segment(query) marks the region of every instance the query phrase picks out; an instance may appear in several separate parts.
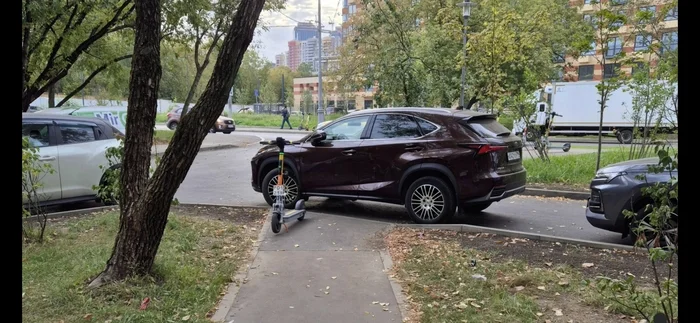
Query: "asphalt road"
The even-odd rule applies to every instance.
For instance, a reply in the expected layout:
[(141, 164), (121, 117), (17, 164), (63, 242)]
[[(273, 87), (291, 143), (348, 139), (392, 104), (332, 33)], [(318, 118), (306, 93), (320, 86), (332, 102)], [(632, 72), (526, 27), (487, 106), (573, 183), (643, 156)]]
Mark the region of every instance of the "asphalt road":
[[(585, 219), (585, 201), (581, 201), (523, 196), (517, 196), (494, 204), (479, 216), (458, 216), (451, 222), (476, 225), (520, 231), (604, 242), (629, 244), (628, 239), (622, 240), (619, 235), (592, 227)], [(176, 196), (179, 201), (185, 203), (204, 203), (238, 205), (250, 205), (267, 206), (261, 194), (252, 190), (251, 186), (250, 159), (260, 147), (256, 142), (240, 148), (216, 151), (200, 152)], [(411, 223), (402, 206), (390, 205), (375, 202), (334, 200), (323, 198), (311, 198), (307, 204), (309, 211), (384, 221)], [(237, 132), (228, 136), (257, 136), (266, 140), (274, 139), (278, 134), (272, 133), (249, 133)], [(301, 138), (304, 134), (282, 134), (286, 139), (293, 140)]]

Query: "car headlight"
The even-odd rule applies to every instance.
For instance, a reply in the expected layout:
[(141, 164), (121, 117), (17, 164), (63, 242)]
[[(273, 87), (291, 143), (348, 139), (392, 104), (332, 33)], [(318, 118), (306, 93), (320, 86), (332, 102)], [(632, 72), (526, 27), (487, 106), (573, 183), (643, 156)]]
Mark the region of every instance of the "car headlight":
[(606, 183), (608, 183), (619, 176), (622, 176), (627, 174), (627, 172), (625, 171), (621, 171), (617, 172), (597, 172), (595, 176), (594, 181), (603, 181)]

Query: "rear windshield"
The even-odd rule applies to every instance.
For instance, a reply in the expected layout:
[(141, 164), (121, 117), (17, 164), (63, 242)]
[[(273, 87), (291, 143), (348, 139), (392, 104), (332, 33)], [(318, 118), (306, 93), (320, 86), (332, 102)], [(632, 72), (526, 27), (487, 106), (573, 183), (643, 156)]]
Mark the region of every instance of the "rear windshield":
[(512, 132), (504, 126), (499, 123), (494, 119), (488, 118), (478, 118), (480, 119), (470, 120), (465, 124), (471, 129), (481, 136), (485, 138), (496, 138), (506, 136)]

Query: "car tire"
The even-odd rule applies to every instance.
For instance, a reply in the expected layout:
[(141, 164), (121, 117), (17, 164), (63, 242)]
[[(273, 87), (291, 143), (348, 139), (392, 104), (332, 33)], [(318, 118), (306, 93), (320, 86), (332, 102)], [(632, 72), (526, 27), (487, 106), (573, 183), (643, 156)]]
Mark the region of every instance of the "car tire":
[[(285, 209), (294, 209), (297, 201), (300, 199), (300, 189), (298, 180), (293, 173), (285, 169), (285, 184), (290, 186), (285, 194), (292, 194), (288, 197), (285, 197)], [(272, 186), (277, 183), (276, 177), (280, 171), (276, 168), (267, 173), (261, 184), (262, 193), (265, 200), (271, 207), (274, 202), (274, 197), (272, 193)]]
[(419, 224), (436, 224), (453, 216), (455, 213), (456, 208), (454, 195), (451, 188), (442, 180), (435, 177), (428, 176), (420, 178), (412, 183), (407, 190), (404, 198), (405, 206), (409, 214), (413, 221)]
[(619, 131), (616, 136), (618, 141), (623, 144), (630, 144), (632, 143), (634, 139), (634, 135), (631, 129), (624, 129), (620, 131)]
[(173, 130), (173, 131), (177, 129), (178, 123), (177, 121), (173, 121), (167, 124), (168, 129)]
[(231, 132), (224, 132), (224, 134), (231, 134)]
[[(629, 220), (629, 235), (632, 243), (635, 244), (640, 237), (638, 235), (635, 231), (636, 227), (635, 223)], [(653, 232), (645, 232), (644, 244), (650, 248), (656, 247), (653, 240), (657, 237)], [(645, 205), (637, 211), (635, 216), (636, 220), (642, 220), (651, 213), (651, 210), (646, 210), (646, 203), (642, 203)], [(662, 237), (659, 241), (659, 246), (663, 248), (667, 247), (666, 240)], [(677, 221), (671, 220), (675, 222), (673, 228), (669, 228), (668, 227), (669, 231), (674, 229), (677, 230)], [(672, 233), (668, 233), (670, 239), (675, 238)]]
[(492, 202), (479, 202), (481, 203), (477, 203), (463, 204), (460, 208), (464, 214), (478, 214), (480, 213), (487, 208), (491, 206)]

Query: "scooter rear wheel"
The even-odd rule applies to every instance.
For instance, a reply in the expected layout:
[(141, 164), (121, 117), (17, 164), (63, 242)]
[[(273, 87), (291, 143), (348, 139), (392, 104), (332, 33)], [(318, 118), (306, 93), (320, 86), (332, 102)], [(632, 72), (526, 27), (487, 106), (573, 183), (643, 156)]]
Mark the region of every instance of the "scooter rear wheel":
[(271, 221), (271, 229), (274, 234), (279, 233), (281, 230), (281, 214), (277, 213), (273, 213)]

